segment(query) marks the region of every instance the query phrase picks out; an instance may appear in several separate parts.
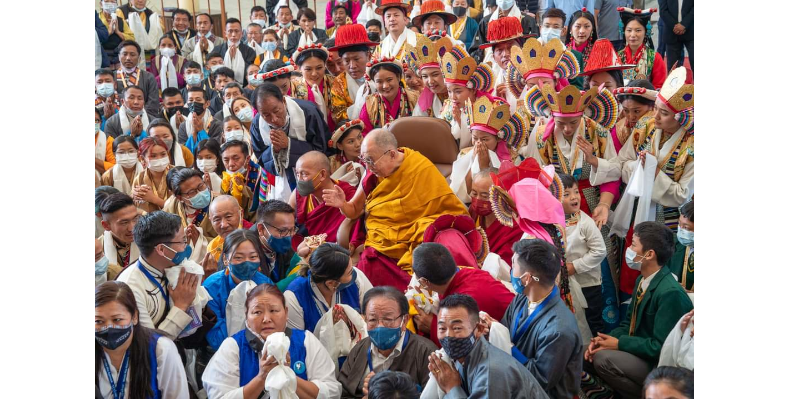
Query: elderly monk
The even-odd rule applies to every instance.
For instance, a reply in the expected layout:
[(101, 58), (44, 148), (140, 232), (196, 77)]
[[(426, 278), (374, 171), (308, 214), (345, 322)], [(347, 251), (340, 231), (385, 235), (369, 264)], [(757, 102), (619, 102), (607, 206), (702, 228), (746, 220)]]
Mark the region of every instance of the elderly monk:
[(330, 159), (323, 153), (318, 151), (309, 151), (299, 158), (295, 166), (295, 172), (297, 184), (294, 195), (290, 197), (288, 204), (296, 210), (296, 221), (301, 227), (299, 232), (293, 238), (293, 247), (297, 248), (304, 236), (310, 236), (326, 233), (328, 242), (336, 242), (337, 229), (345, 217), (337, 208), (328, 206), (322, 201), (323, 191), (327, 189), (332, 189), (336, 186), (340, 187), (345, 194), (347, 202), (354, 196), (356, 189), (347, 182), (331, 179)]
[(447, 181), (431, 162), (420, 153), (408, 148), (398, 148), (397, 141), (393, 134), (385, 129), (375, 129), (366, 136), (361, 147), (361, 158), (369, 170), (351, 201), (346, 200), (345, 192), (339, 186), (323, 191), (323, 198), (327, 205), (341, 209), (346, 217), (353, 219), (365, 214), (366, 237), (365, 248), (358, 266), (375, 286), (389, 285), (405, 291), (410, 280), (412, 252), (423, 240), (423, 234), (428, 225), (443, 214), (468, 215), (468, 211), (448, 186)]
[(523, 237), (523, 232), (515, 221), (512, 227), (508, 227), (500, 223), (496, 218), (492, 210), (489, 198), (489, 190), (493, 184), (490, 170), (484, 170), (472, 175), (472, 188), (470, 193), (471, 203), (469, 208), (470, 214), (475, 221), (477, 226), (481, 226), (484, 230), (486, 234), (490, 251), (500, 256), (507, 264), (511, 265), (513, 253), (512, 245)]
[(207, 252), (217, 265), (219, 270), (225, 269), (220, 257), (225, 239), (233, 231), (240, 228), (248, 229), (253, 225), (244, 219), (242, 210), (236, 198), (229, 195), (221, 195), (214, 198), (209, 207), (209, 215), (211, 223), (218, 235), (207, 245)]

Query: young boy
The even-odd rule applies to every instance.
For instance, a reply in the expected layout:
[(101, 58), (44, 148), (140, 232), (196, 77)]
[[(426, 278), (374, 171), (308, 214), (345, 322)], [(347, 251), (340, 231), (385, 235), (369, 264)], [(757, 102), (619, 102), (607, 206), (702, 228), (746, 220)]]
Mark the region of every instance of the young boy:
[[(576, 180), (572, 176), (564, 174), (558, 174), (564, 186), (564, 195), (562, 203), (566, 218), (566, 255), (567, 268), (570, 276), (574, 275), (577, 282), (580, 286), (587, 305), (585, 312), (586, 322), (594, 338), (604, 327), (602, 316), (603, 302), (602, 291), (601, 264), (606, 255), (606, 247), (600, 231), (591, 217), (580, 210), (581, 193)], [(579, 318), (579, 324), (584, 323)]]
[(675, 252), (667, 264), (667, 266), (677, 278), (678, 282), (686, 289), (687, 293), (694, 293), (694, 281), (693, 277), (694, 269), (694, 243), (693, 200), (680, 207), (679, 224), (675, 246)]

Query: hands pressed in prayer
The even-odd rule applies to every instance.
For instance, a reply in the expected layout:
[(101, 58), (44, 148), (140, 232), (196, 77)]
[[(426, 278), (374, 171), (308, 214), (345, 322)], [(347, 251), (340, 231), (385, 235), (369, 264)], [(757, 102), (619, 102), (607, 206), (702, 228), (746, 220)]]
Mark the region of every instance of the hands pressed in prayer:
[(584, 154), (584, 161), (591, 165), (592, 167), (597, 168), (598, 166), (598, 158), (593, 154), (594, 150), (592, 144), (587, 141), (583, 136), (579, 136), (575, 139), (577, 140), (577, 144), (580, 149)]
[(235, 44), (234, 46), (230, 46), (229, 51), (229, 52), (231, 59), (235, 58), (236, 54), (237, 47)]
[(175, 117), (175, 125), (178, 126), (186, 121), (186, 117), (182, 115), (181, 111), (180, 110), (176, 112)]
[(334, 184), (333, 189), (323, 189), (323, 193), (322, 197), (327, 207), (328, 206), (338, 208), (342, 208), (346, 202), (346, 197), (344, 192), (340, 186)]
[(131, 132), (131, 136), (138, 137), (141, 133), (143, 130), (143, 125), (141, 117), (141, 115), (139, 115), (134, 118), (130, 125)]
[(210, 177), (210, 173), (206, 172), (204, 172), (203, 177), (203, 182), (208, 188), (212, 187)]
[[(277, 360), (271, 355), (267, 356), (267, 352), (264, 352), (260, 358), (259, 367), (259, 372), (258, 376), (265, 380), (268, 375), (278, 364)], [(291, 361), (289, 353), (287, 353), (286, 358), (286, 365), (291, 365)]]
[(646, 157), (647, 152), (645, 151), (640, 151), (638, 157), (641, 163), (642, 167), (645, 167)]
[(461, 384), (461, 378), (457, 371), (449, 364), (441, 359), (440, 357), (433, 352), (429, 357), (428, 369), (433, 375), (438, 385), (445, 393), (449, 393), (453, 388)]
[(193, 244), (198, 240), (200, 233), (198, 229), (194, 224), (190, 223), (189, 223), (185, 229), (185, 234), (188, 241)]
[(203, 130), (203, 117), (200, 115), (195, 114), (197, 113), (192, 112), (191, 117), (192, 115), (192, 121), (193, 129), (194, 131), (192, 135), (195, 140), (197, 140), (198, 131), (199, 132)]
[(349, 319), (343, 308), (334, 306), (333, 315), (333, 324), (335, 324), (340, 321), (344, 321), (345, 323), (349, 323)]
[(114, 92), (113, 94), (106, 98), (104, 103), (103, 106), (103, 110), (104, 116), (106, 120), (115, 114), (115, 99), (116, 95)]
[(205, 36), (199, 35), (198, 36), (200, 39), (199, 44), (201, 51), (205, 52), (208, 51), (208, 40)]
[[(491, 165), (491, 163), (488, 149), (483, 142), (479, 141), (475, 146), (475, 150), (480, 170), (488, 169)], [(498, 142), (498, 146), (502, 144)]]
[(425, 333), (431, 333), (431, 326), (433, 314), (431, 313), (426, 313), (423, 311), (418, 309), (419, 315), (414, 315), (413, 319), (418, 331)]
[(375, 375), (375, 371), (372, 371), (364, 378), (362, 392), (364, 395), (363, 399), (368, 399), (368, 389), (369, 391), (368, 384), (370, 379)]
[(274, 151), (277, 153), (284, 149), (288, 148), (288, 137), (286, 133), (279, 129), (272, 129), (270, 132), (270, 137)]
[(609, 214), (609, 210), (608, 206), (604, 203), (599, 203), (593, 211), (592, 217), (596, 224), (599, 230), (607, 223)]
[[(694, 309), (682, 317), (680, 324), (680, 328), (681, 332), (685, 333), (687, 326), (688, 328), (689, 321), (693, 323)], [(693, 337), (694, 333), (694, 326), (693, 326), (690, 333), (690, 336)]]
[(245, 181), (241, 174), (236, 174), (238, 175), (234, 175), (233, 179), (236, 184), (236, 185), (243, 186), (245, 183)]
[(147, 185), (141, 185), (134, 189), (134, 196), (133, 196), (135, 200), (140, 200), (151, 203), (157, 203), (159, 199), (157, 195), (153, 191), (151, 187)]
[(171, 285), (168, 286), (169, 295), (173, 302), (174, 306), (186, 312), (191, 305), (195, 297), (198, 284), (200, 280), (197, 275), (186, 272), (185, 268), (181, 268), (177, 286), (173, 290)]
[(214, 258), (211, 252), (207, 252), (203, 259), (202, 264), (204, 272), (204, 279), (207, 278), (214, 273), (217, 272), (217, 263)]

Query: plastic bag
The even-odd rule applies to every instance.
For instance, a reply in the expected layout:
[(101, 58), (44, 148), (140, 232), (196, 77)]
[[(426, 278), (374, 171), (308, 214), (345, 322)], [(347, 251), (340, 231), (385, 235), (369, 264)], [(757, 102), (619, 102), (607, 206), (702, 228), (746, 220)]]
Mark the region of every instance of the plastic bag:
[(239, 283), (230, 293), (227, 300), (226, 309), (226, 322), (227, 332), (229, 337), (244, 329), (245, 328), (246, 314), (245, 300), (248, 292), (256, 286), (255, 282), (250, 280)]
[(274, 399), (299, 399), (296, 393), (297, 387), (297, 376), (290, 366), (286, 366), (286, 358), (291, 342), (284, 332), (276, 332), (267, 337), (262, 353), (266, 352), (267, 356), (272, 356), (279, 363), (268, 374), (265, 381), (265, 390), (269, 392), (269, 398)]
[[(314, 334), (326, 349), (334, 362), (337, 366), (339, 357), (343, 357), (347, 356), (352, 348), (362, 339), (368, 337), (366, 324), (361, 315), (348, 305), (342, 304), (337, 304), (324, 314), (314, 329)], [(351, 327), (344, 321), (339, 321), (333, 325), (333, 311), (338, 308), (342, 309), (346, 314), (352, 325), (355, 335), (351, 337)]]

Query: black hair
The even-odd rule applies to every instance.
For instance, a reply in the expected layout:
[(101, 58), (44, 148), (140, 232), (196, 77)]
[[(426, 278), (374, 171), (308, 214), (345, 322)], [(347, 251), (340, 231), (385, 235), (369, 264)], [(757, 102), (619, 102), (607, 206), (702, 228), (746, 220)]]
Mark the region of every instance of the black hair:
[(269, 267), (267, 261), (266, 256), (260, 243), (260, 239), (257, 232), (241, 228), (233, 231), (225, 238), (222, 250), (222, 256), (230, 262), (232, 255), (241, 243), (247, 241), (251, 242), (259, 256), (260, 269), (263, 271), (269, 271)]
[[(342, 153), (343, 151), (336, 148), (335, 147), (336, 144), (342, 143), (342, 142), (349, 134), (353, 129), (361, 129), (361, 127), (354, 125), (343, 132), (341, 136), (338, 139), (336, 143), (334, 143), (334, 150), (338, 153)], [(336, 130), (350, 122), (352, 121), (346, 118), (345, 118), (337, 124), (336, 129)]]
[(251, 16), (254, 12), (259, 11), (264, 12), (266, 15), (267, 13), (264, 7), (257, 5), (255, 6), (253, 6), (250, 11), (250, 14)]
[(204, 101), (205, 100), (209, 100), (206, 97), (206, 90), (201, 87), (203, 86), (199, 86), (195, 87), (187, 87), (187, 99), (190, 92), (202, 92)]
[(160, 46), (161, 40), (165, 39), (169, 39), (172, 42), (176, 49), (176, 55), (180, 50), (179, 44), (175, 41), (175, 39), (172, 35), (168, 33), (159, 38), (158, 43), (160, 48)]
[(129, 46), (133, 46), (137, 49), (137, 53), (141, 56), (141, 47), (136, 41), (130, 40), (123, 40), (117, 47), (115, 52), (120, 53), (123, 48)]
[(690, 201), (682, 205), (679, 209), (680, 215), (688, 219), (693, 223), (694, 223), (694, 211), (693, 200), (690, 200)]
[(452, 256), (446, 247), (438, 243), (422, 243), (413, 250), (412, 257), (412, 262), (413, 270), (419, 279), (423, 278), (436, 285), (442, 285), (452, 278), (458, 270), (458, 268)]
[(235, 74), (233, 70), (227, 67), (222, 67), (218, 68), (213, 74), (213, 81), (215, 81), (216, 83), (217, 78), (221, 75), (223, 75), (233, 80), (235, 80)]
[(224, 59), (224, 54), (222, 54), (217, 52), (213, 52), (209, 54), (208, 54), (206, 58), (206, 62), (214, 58), (220, 58)]
[[(262, 28), (260, 24), (254, 22), (247, 25), (246, 28), (254, 27), (259, 29), (260, 32)], [(250, 64), (253, 65), (255, 64)]]
[(335, 46), (335, 38), (330, 38), (324, 41), (323, 45), (326, 49), (330, 49), (330, 48)]
[(589, 43), (594, 43), (598, 38), (597, 25), (594, 14), (587, 10), (586, 12), (579, 10), (575, 11), (570, 18), (569, 23), (567, 26), (566, 44), (572, 39), (571, 29), (574, 24), (577, 20), (581, 18), (585, 18), (589, 20), (591, 24), (592, 28), (592, 32), (590, 37), (588, 40)]
[(241, 27), (241, 22), (239, 19), (231, 17), (232, 18), (228, 18), (225, 22), (226, 26), (228, 24), (238, 23)]
[(134, 228), (134, 241), (143, 256), (148, 257), (152, 254), (156, 246), (171, 240), (182, 228), (181, 218), (177, 215), (159, 210), (146, 214), (140, 217)]
[(542, 22), (546, 18), (560, 18), (562, 21), (562, 25), (566, 26), (567, 18), (566, 14), (561, 9), (555, 8), (551, 8), (546, 10), (542, 17)]
[(272, 97), (280, 101), (283, 101), (284, 95), (281, 90), (278, 86), (271, 82), (267, 81), (258, 86), (255, 91), (255, 95), (256, 103), (259, 104), (262, 102), (264, 97)]
[(106, 198), (100, 203), (100, 211), (104, 218), (106, 214), (111, 214), (125, 207), (134, 205), (133, 199), (129, 195), (119, 192), (121, 193), (115, 193), (110, 195)]
[(338, 48), (338, 53), (340, 57), (349, 52), (364, 52), (369, 58), (369, 53), (370, 51), (368, 46), (364, 45), (357, 45), (355, 46), (350, 46), (339, 49)]
[(300, 271), (300, 276), (307, 276), (309, 280), (317, 284), (329, 280), (337, 280), (342, 278), (350, 263), (350, 254), (348, 250), (334, 243), (327, 242), (322, 244), (311, 254), (308, 267), (302, 267)]
[[(682, 394), (687, 398), (694, 399), (694, 371), (681, 367), (661, 366), (654, 369), (649, 373), (644, 382), (642, 392), (642, 398), (646, 398), (646, 390), (651, 384), (660, 383), (665, 383)], [(370, 389), (372, 384), (370, 380)]]
[(102, 113), (100, 108), (96, 107), (95, 106), (95, 111), (96, 115), (100, 117), (101, 121), (103, 117), (103, 113)]
[(139, 146), (134, 137), (130, 135), (121, 135), (114, 139), (114, 140), (112, 144), (112, 150), (116, 153), (118, 146), (123, 143), (127, 142), (132, 144), (138, 153)]
[(570, 175), (562, 173), (558, 173), (558, 176), (564, 188), (564, 189), (568, 189), (573, 187), (573, 186), (577, 185), (577, 182), (572, 175)]
[(239, 89), (240, 93), (244, 94), (241, 84), (235, 81), (234, 82), (230, 82), (225, 85), (223, 89), (223, 95), (225, 91), (226, 90), (230, 88), (234, 88), (234, 87)]
[(439, 307), (440, 312), (444, 308), (451, 309), (460, 307), (466, 309), (473, 324), (477, 323), (479, 319), (479, 308), (475, 299), (469, 295), (458, 293), (449, 295), (440, 300)]
[(213, 154), (214, 154), (217, 159), (217, 167), (215, 171), (221, 177), (224, 170), (224, 165), (222, 162), (221, 151), (219, 143), (216, 139), (212, 138), (200, 140), (195, 150), (195, 160), (193, 166), (196, 169), (201, 172), (197, 166), (198, 154), (203, 150), (207, 150)]
[(392, 286), (379, 286), (369, 289), (364, 295), (361, 307), (361, 312), (365, 314), (369, 303), (374, 298), (382, 297), (394, 300), (398, 303), (401, 317), (402, 316), (409, 314), (409, 305), (405, 295), (396, 288)]
[[(264, 73), (282, 68), (286, 66), (286, 63), (279, 59), (272, 59), (265, 62), (263, 66), (258, 72)], [(266, 82), (275, 82), (277, 79), (289, 77), (291, 73), (287, 71), (287, 73), (265, 79)]]
[(180, 191), (180, 185), (188, 180), (192, 177), (197, 177), (203, 180), (203, 173), (194, 168), (179, 166), (170, 169), (167, 174), (167, 187), (176, 197), (182, 194)]
[(298, 67), (298, 68), (302, 66), (305, 61), (311, 58), (317, 58), (323, 61), (323, 63), (327, 62), (328, 58), (324, 50), (314, 48), (304, 51), (297, 56), (295, 63)]
[(653, 221), (647, 221), (639, 224), (634, 227), (634, 234), (638, 237), (641, 244), (643, 253), (649, 250), (653, 250), (656, 254), (656, 261), (659, 266), (664, 266), (670, 259), (674, 252), (674, 245), (673, 232), (664, 225)]
[(273, 200), (275, 199), (261, 203), (258, 207), (256, 215), (256, 221), (261, 222), (272, 223), (275, 213), (286, 213), (294, 215), (295, 211), (289, 204), (280, 200)]
[(398, 78), (401, 82), (401, 87), (402, 85), (403, 71), (401, 67), (393, 63), (381, 63), (369, 69), (369, 74), (370, 80), (374, 80), (374, 78), (378, 71), (383, 70), (387, 70), (392, 72), (396, 74)]
[(365, 28), (368, 28), (372, 26), (376, 26), (380, 29), (382, 30), (382, 24), (380, 20), (376, 19), (372, 19), (366, 22)]
[(170, 160), (170, 164), (174, 166), (174, 160), (173, 153), (177, 146), (182, 146), (178, 143), (176, 135), (170, 123), (166, 119), (162, 118), (154, 118), (145, 129), (149, 137), (151, 129), (158, 127), (163, 127), (168, 129), (170, 133), (171, 137), (173, 141), (170, 148), (166, 149), (168, 153)]
[(307, 7), (299, 9), (298, 11), (296, 20), (297, 19), (298, 21), (304, 15), (307, 19), (311, 21), (315, 21), (316, 20), (316, 16), (315, 12), (311, 9)]
[(220, 154), (224, 154), (226, 150), (233, 147), (237, 147), (241, 150), (243, 155), (248, 156), (250, 148), (246, 142), (238, 140), (230, 140), (232, 141), (227, 141), (221, 146), (220, 150)]
[(144, 96), (146, 95), (144, 90), (140, 86), (136, 85), (129, 85), (123, 89), (122, 95), (123, 99), (124, 99), (126, 95), (130, 90), (135, 89), (140, 90)]
[(541, 280), (543, 284), (552, 284), (561, 270), (561, 257), (555, 246), (542, 239), (522, 239), (512, 245), (512, 249), (518, 256), (517, 261), (520, 266)]
[(385, 370), (374, 375), (368, 382), (368, 399), (408, 399), (419, 398), (420, 394), (417, 389), (417, 386), (411, 376), (405, 372)]
[(95, 189), (95, 206), (96, 212), (99, 212), (100, 207), (104, 200), (110, 196), (114, 194), (121, 193), (120, 191), (112, 186), (100, 186)]
[(600, 72), (607, 72), (612, 78), (615, 82), (618, 88), (624, 87), (624, 83), (622, 71), (618, 70), (610, 70), (606, 71), (600, 71), (590, 74), (584, 81), (584, 90), (589, 90), (590, 86), (591, 76), (592, 76)]
[(195, 21), (196, 21), (198, 17), (202, 16), (206, 16), (209, 20), (211, 25), (213, 26), (214, 23), (212, 18), (210, 14), (206, 13), (198, 13), (195, 17)]
[(175, 87), (166, 87), (162, 92), (162, 99), (165, 98), (169, 97), (180, 96), (182, 95), (179, 89)]
[(202, 69), (201, 65), (195, 61), (193, 61), (187, 60), (184, 66), (184, 71), (189, 68), (200, 69)]
[(113, 77), (115, 76), (114, 72), (110, 69), (106, 68), (101, 68), (96, 70), (94, 75), (95, 77), (104, 75), (108, 75)]
[(184, 14), (189, 20), (191, 23), (192, 17), (191, 13), (187, 10), (179, 8), (178, 8), (173, 11), (172, 15), (173, 21), (176, 15)]
[[(650, 100), (643, 97), (637, 95), (627, 94), (621, 94), (616, 97), (620, 104), (627, 100), (631, 100), (643, 105), (653, 107), (655, 106), (655, 100)], [(640, 87), (645, 88), (651, 90), (656, 90), (652, 84), (649, 80), (643, 79), (630, 80), (625, 87)]]

